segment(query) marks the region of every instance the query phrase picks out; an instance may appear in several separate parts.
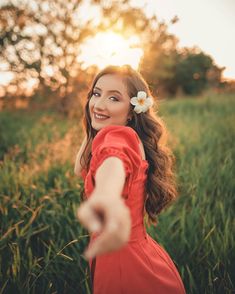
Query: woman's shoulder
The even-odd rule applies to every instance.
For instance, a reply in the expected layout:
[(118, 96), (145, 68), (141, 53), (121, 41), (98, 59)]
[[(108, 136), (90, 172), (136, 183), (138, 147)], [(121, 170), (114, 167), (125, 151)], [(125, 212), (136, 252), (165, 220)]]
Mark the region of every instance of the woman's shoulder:
[(134, 139), (138, 141), (139, 143), (139, 139), (138, 135), (134, 129), (128, 126), (120, 125), (110, 125), (103, 127), (97, 134), (95, 138), (95, 139), (99, 139), (101, 137), (110, 137), (115, 138), (115, 137), (119, 138), (128, 139)]
[(111, 150), (121, 150), (130, 155), (131, 154), (137, 157), (141, 157), (140, 146), (140, 140), (136, 131), (130, 127), (129, 126), (117, 125), (108, 125), (103, 128), (98, 132), (93, 140), (92, 145), (92, 154), (102, 149), (105, 149), (105, 152), (111, 152)]
[(118, 125), (109, 125), (104, 127), (98, 132), (93, 140), (92, 145), (92, 151), (94, 151), (97, 147), (102, 145), (105, 146), (116, 146), (120, 145), (127, 146), (136, 150), (140, 144), (140, 140), (135, 130), (128, 126)]

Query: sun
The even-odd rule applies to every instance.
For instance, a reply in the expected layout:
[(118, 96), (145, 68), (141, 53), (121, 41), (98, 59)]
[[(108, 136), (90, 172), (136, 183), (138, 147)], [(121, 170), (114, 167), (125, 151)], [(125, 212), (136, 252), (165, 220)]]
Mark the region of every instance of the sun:
[(97, 33), (95, 37), (88, 39), (82, 46), (81, 54), (79, 55), (78, 60), (79, 62), (83, 62), (83, 67), (84, 69), (92, 65), (95, 65), (101, 69), (108, 65), (120, 65), (128, 64), (134, 68), (134, 69), (138, 69), (139, 63), (141, 58), (143, 54), (143, 50), (139, 47), (140, 41), (137, 36), (133, 36), (129, 39), (125, 39), (124, 37), (119, 34), (109, 31)]

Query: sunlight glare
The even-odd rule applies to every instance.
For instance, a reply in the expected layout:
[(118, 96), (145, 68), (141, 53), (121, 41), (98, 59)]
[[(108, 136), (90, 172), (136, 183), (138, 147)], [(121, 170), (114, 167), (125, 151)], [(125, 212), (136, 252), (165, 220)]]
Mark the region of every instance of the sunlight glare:
[(127, 40), (120, 35), (116, 33), (110, 32), (99, 32), (94, 38), (90, 38), (82, 47), (81, 53), (77, 59), (80, 62), (84, 62), (83, 67), (84, 69), (92, 65), (95, 65), (101, 69), (108, 65), (122, 65), (127, 64), (131, 65), (134, 69), (138, 69), (139, 62), (143, 54), (143, 50), (137, 46), (141, 42), (137, 36), (133, 36)]

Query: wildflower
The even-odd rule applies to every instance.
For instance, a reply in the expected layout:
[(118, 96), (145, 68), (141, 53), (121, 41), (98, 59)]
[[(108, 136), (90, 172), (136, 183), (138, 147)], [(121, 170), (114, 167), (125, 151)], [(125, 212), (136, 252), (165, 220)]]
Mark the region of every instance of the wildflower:
[(151, 97), (147, 97), (147, 95), (145, 91), (138, 91), (137, 96), (138, 97), (133, 97), (130, 99), (130, 103), (135, 106), (134, 111), (137, 113), (145, 112), (153, 105), (153, 101)]

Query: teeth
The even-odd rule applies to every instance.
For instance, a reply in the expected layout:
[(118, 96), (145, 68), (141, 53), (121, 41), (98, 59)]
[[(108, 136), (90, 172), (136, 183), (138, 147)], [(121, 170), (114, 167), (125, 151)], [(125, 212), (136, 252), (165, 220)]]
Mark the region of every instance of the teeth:
[(101, 119), (108, 118), (108, 117), (100, 115), (99, 115), (95, 113), (95, 117), (99, 119)]

